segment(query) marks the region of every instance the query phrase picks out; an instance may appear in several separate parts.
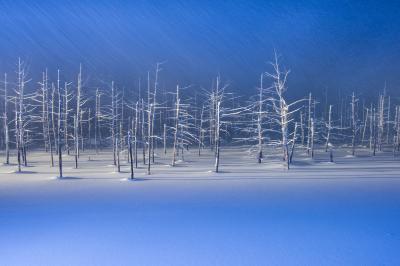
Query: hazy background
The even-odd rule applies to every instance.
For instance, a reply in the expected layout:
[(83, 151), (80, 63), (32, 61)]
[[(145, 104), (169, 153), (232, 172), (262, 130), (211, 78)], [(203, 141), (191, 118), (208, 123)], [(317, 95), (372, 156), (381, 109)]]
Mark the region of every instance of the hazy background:
[(91, 83), (108, 82), (112, 79), (122, 86), (134, 88), (140, 75), (144, 77), (147, 70), (153, 70), (156, 61), (166, 61), (161, 77), (161, 85), (172, 88), (178, 83), (182, 85), (194, 84), (194, 88), (209, 86), (211, 78), (220, 73), (231, 85), (232, 90), (253, 95), (261, 71), (269, 70), (267, 61), (272, 59), (274, 48), (282, 55), (282, 62), (291, 72), (289, 80), (289, 93), (294, 97), (305, 95), (308, 91), (321, 92), (328, 89), (333, 98), (339, 89), (349, 93), (354, 90), (360, 95), (376, 95), (386, 81), (388, 90), (399, 95), (400, 73), (400, 2), (396, 1), (190, 1), (24, 1), (0, 1), (0, 71), (14, 75), (16, 63), (19, 56), (29, 63), (29, 75), (35, 80), (29, 86), (35, 86), (42, 70), (48, 66), (54, 79), (57, 68), (62, 68), (63, 78), (74, 79), (82, 61), (85, 76)]

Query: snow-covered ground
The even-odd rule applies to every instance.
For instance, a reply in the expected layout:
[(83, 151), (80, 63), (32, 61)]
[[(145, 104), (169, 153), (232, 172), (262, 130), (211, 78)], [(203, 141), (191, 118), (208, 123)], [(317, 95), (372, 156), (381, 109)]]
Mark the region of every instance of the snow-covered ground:
[(367, 151), (358, 151), (356, 158), (343, 151), (335, 152), (335, 163), (328, 163), (328, 154), (318, 151), (314, 161), (298, 150), (291, 171), (284, 170), (277, 154), (266, 158), (261, 165), (243, 148), (222, 148), (221, 174), (212, 173), (213, 161), (211, 152), (207, 152), (199, 159), (194, 151), (185, 154), (185, 162), (181, 162), (175, 167), (170, 167), (170, 152), (167, 158), (162, 154), (156, 161), (152, 175), (147, 176), (143, 164), (136, 172), (137, 181), (128, 181), (129, 169), (124, 160), (123, 173), (115, 173), (109, 151), (96, 155), (85, 153), (80, 159), (81, 169), (73, 169), (73, 157), (64, 156), (66, 180), (55, 179), (57, 168), (49, 168), (48, 154), (37, 152), (30, 154), (31, 167), (24, 168), (24, 173), (14, 174), (15, 166), (0, 166), (0, 265), (400, 265), (400, 158), (394, 158), (390, 152), (371, 157)]

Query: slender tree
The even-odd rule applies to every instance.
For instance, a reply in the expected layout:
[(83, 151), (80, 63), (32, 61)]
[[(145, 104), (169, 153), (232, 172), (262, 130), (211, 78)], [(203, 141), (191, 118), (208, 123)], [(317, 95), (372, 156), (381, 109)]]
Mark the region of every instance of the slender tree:
[[(276, 116), (275, 121), (280, 127), (281, 138), (280, 143), (283, 153), (283, 159), (286, 165), (286, 169), (290, 169), (289, 150), (289, 125), (293, 120), (292, 115), (301, 109), (290, 110), (290, 108), (297, 104), (303, 100), (299, 100), (289, 104), (286, 100), (284, 95), (287, 89), (286, 84), (287, 78), (290, 71), (283, 71), (280, 67), (278, 57), (275, 52), (275, 59), (271, 64), (273, 68), (273, 72), (267, 74), (271, 79), (272, 77), (273, 85), (274, 97), (271, 98), (272, 105)], [(312, 133), (310, 130), (310, 134)]]
[(10, 151), (9, 144), (10, 140), (9, 140), (8, 113), (8, 101), (9, 101), (7, 85), (7, 74), (4, 74), (4, 111), (3, 116), (4, 122), (4, 126), (5, 146), (6, 159), (4, 163), (9, 164)]
[(58, 114), (57, 133), (58, 155), (59, 177), (59, 178), (63, 178), (63, 170), (62, 151), (62, 118), (63, 120), (62, 115), (63, 114), (62, 109), (62, 100), (60, 84), (60, 72), (58, 69), (57, 78), (57, 85), (58, 105)]
[(134, 172), (133, 161), (132, 157), (133, 159), (132, 142), (132, 135), (131, 131), (128, 131), (128, 144), (129, 154), (131, 159), (130, 160), (130, 179), (134, 180)]

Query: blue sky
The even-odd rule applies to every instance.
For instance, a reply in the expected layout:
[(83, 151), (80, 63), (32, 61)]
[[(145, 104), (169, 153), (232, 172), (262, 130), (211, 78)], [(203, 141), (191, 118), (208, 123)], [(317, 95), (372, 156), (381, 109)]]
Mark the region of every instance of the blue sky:
[(114, 80), (118, 83), (127, 87), (135, 85), (139, 76), (144, 76), (147, 70), (152, 70), (156, 61), (166, 61), (162, 75), (162, 85), (173, 88), (176, 83), (208, 86), (212, 77), (219, 73), (230, 83), (233, 90), (252, 94), (258, 82), (259, 72), (269, 70), (267, 63), (272, 57), (275, 48), (282, 57), (282, 63), (290, 70), (289, 89), (292, 95), (303, 95), (310, 90), (316, 92), (327, 89), (333, 91), (339, 89), (347, 91), (356, 90), (360, 95), (381, 90), (386, 81), (389, 90), (395, 92), (400, 82), (400, 4), (396, 1), (108, 1), (0, 1), (0, 71), (12, 72), (19, 56), (29, 63), (29, 73), (34, 78), (39, 77), (42, 70), (47, 67), (55, 74), (57, 68), (61, 68), (66, 78), (73, 78), (81, 62), (88, 78), (93, 82)]

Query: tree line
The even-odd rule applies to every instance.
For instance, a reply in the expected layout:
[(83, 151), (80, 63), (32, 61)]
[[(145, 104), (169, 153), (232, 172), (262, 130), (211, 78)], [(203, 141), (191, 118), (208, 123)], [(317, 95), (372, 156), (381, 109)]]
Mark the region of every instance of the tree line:
[[(285, 168), (289, 170), (297, 147), (303, 149), (313, 158), (316, 145), (325, 150), (330, 161), (334, 161), (334, 151), (337, 146), (347, 147), (355, 156), (358, 148), (369, 148), (373, 157), (379, 151), (390, 148), (394, 156), (400, 150), (400, 105), (383, 90), (376, 101), (361, 100), (355, 93), (342, 97), (334, 104), (329, 104), (327, 97), (322, 105), (311, 93), (300, 99), (289, 102), (287, 95), (289, 71), (283, 68), (276, 54), (268, 71), (260, 74), (259, 85), (252, 97), (246, 99), (229, 91), (229, 85), (219, 76), (212, 80), (211, 88), (193, 91), (190, 86), (177, 85), (173, 90), (159, 86), (164, 64), (160, 63), (131, 89), (119, 88), (113, 80), (103, 88), (90, 89), (84, 85), (82, 65), (78, 69), (76, 78), (69, 81), (61, 81), (59, 69), (54, 79), (50, 78), (47, 69), (42, 74), (42, 79), (35, 84), (27, 75), (27, 65), (19, 58), (16, 73), (12, 78), (5, 72), (2, 87), (2, 119), (0, 137), (0, 146), (5, 156), (4, 164), (10, 164), (11, 157), (14, 153), (18, 173), (29, 163), (29, 150), (43, 149), (48, 155), (51, 167), (58, 167), (59, 177), (63, 178), (62, 155), (67, 154), (74, 157), (75, 168), (79, 168), (81, 154), (88, 150), (98, 153), (102, 150), (112, 150), (112, 162), (120, 172), (121, 166), (121, 152), (127, 152), (131, 179), (139, 164), (146, 165), (148, 175), (156, 160), (155, 149), (171, 157), (171, 166), (175, 166), (178, 160), (183, 160), (188, 150), (193, 148), (200, 157), (206, 148), (214, 153), (214, 171), (219, 172), (222, 148), (235, 145), (247, 145), (253, 150), (258, 163), (266, 162), (265, 155), (271, 147), (280, 149)], [(32, 89), (27, 90), (28, 83)]]

